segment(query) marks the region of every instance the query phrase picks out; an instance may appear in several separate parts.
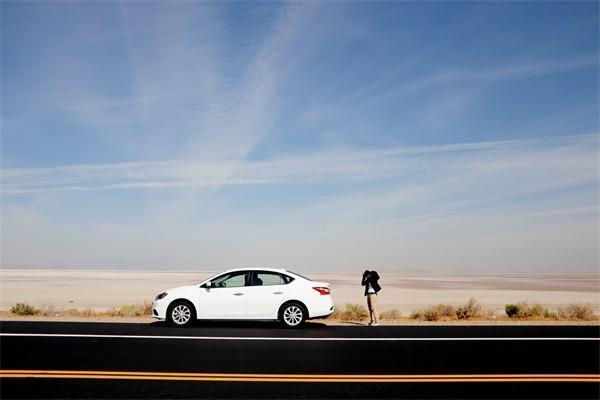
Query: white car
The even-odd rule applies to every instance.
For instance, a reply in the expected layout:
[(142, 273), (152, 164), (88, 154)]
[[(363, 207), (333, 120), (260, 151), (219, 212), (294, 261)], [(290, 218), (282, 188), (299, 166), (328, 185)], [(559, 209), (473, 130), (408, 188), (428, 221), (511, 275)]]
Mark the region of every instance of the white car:
[(296, 273), (283, 269), (262, 268), (258, 269), (234, 269), (223, 272), (195, 285), (169, 289), (157, 295), (153, 304), (153, 317), (160, 320), (166, 320), (177, 327), (191, 324), (195, 319), (208, 320), (280, 320), (286, 327), (297, 327), (308, 319), (328, 317), (334, 310), (329, 283), (313, 281)]

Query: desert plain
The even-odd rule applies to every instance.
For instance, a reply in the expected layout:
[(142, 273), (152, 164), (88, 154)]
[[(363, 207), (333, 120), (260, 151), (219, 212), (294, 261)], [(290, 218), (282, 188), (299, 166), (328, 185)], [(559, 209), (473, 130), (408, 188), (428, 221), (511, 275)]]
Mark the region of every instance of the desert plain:
[[(381, 282), (382, 289), (378, 298), (382, 311), (397, 309), (404, 315), (431, 304), (445, 303), (460, 306), (473, 296), (491, 315), (503, 315), (505, 305), (525, 300), (552, 308), (562, 307), (571, 303), (590, 303), (596, 315), (600, 313), (600, 273), (415, 273), (389, 272), (381, 271)], [(152, 300), (157, 293), (173, 287), (195, 284), (213, 275), (216, 271), (188, 271), (178, 272), (156, 271), (64, 269), (39, 269), (1, 268), (0, 273), (0, 311), (6, 311), (16, 303), (27, 303), (37, 307), (52, 307), (56, 309), (67, 309), (71, 308), (101, 310)], [(330, 282), (335, 305), (342, 308), (346, 303), (364, 303), (363, 290), (360, 284), (361, 270), (347, 273), (301, 273), (315, 280)]]

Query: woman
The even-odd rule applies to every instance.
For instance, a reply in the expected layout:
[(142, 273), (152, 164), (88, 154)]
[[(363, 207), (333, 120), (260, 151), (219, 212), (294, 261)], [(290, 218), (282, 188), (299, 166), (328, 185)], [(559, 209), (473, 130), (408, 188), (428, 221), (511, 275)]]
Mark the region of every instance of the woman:
[(361, 285), (365, 287), (365, 296), (367, 296), (367, 302), (370, 315), (370, 321), (369, 326), (379, 326), (379, 316), (377, 308), (377, 293), (381, 290), (381, 286), (377, 283), (380, 278), (377, 272), (373, 271), (365, 270), (363, 274)]

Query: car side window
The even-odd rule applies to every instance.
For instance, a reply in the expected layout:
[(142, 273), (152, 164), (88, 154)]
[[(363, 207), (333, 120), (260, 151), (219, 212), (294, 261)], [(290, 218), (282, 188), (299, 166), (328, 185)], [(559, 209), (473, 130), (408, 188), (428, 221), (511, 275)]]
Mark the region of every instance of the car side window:
[(213, 280), (213, 287), (218, 288), (229, 287), (227, 288), (236, 287), (241, 287), (246, 286), (247, 277), (248, 273), (247, 271), (243, 271), (239, 272), (235, 272), (223, 275)]
[(251, 281), (251, 286), (263, 286), (278, 285), (282, 285), (286, 283), (283, 278), (281, 274), (273, 272), (261, 271), (254, 271)]

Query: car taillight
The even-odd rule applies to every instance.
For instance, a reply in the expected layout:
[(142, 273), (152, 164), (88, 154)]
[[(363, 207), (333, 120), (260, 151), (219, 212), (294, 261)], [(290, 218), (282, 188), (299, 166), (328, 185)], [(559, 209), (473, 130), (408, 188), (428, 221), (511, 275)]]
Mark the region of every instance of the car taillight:
[(159, 300), (167, 296), (168, 293), (167, 292), (163, 292), (161, 293), (156, 296), (156, 300)]
[(330, 288), (326, 287), (314, 287), (312, 288), (320, 293), (320, 295), (329, 295), (330, 293)]

